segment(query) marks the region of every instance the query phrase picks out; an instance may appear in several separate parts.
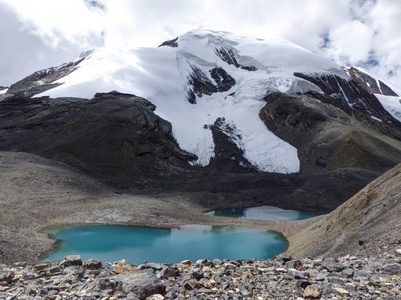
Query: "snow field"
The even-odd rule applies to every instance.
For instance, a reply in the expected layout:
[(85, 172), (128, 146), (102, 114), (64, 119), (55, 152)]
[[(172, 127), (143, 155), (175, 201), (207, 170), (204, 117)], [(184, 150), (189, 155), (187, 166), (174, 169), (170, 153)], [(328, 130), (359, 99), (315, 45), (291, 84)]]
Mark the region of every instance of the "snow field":
[[(259, 118), (259, 112), (265, 104), (264, 97), (271, 92), (304, 92), (310, 90), (319, 90), (316, 86), (293, 76), (293, 72), (316, 73), (333, 73), (346, 78), (346, 74), (341, 67), (302, 48), (285, 40), (275, 39), (267, 41), (236, 36), (226, 33), (201, 30), (194, 30), (178, 38), (178, 48), (169, 47), (125, 49), (101, 48), (86, 52), (84, 61), (80, 63), (78, 69), (60, 80), (64, 84), (37, 96), (45, 95), (53, 97), (79, 97), (92, 98), (95, 93), (116, 90), (123, 93), (131, 93), (145, 98), (156, 105), (156, 114), (172, 123), (174, 136), (181, 148), (198, 156), (197, 164), (206, 166), (214, 155), (214, 145), (211, 130), (206, 125), (211, 125), (220, 117), (224, 117), (227, 123), (235, 127), (235, 131), (241, 138), (232, 139), (244, 153), (244, 157), (261, 171), (283, 173), (294, 173), (299, 171), (300, 165), (296, 149), (270, 132)], [(187, 99), (187, 91), (192, 87), (188, 85), (188, 76), (192, 70), (191, 65), (198, 68), (214, 83), (209, 71), (215, 67), (221, 67), (237, 81), (229, 91), (197, 97), (196, 104), (190, 104)], [(256, 67), (257, 71), (248, 71), (228, 64), (216, 55), (216, 50), (222, 48), (233, 51), (239, 64)]]

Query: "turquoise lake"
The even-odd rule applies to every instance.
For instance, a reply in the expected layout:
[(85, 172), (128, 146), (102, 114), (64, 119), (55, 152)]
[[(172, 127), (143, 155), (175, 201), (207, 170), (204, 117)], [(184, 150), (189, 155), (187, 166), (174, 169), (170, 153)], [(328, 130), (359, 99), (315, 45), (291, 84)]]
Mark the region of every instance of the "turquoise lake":
[(311, 212), (305, 211), (287, 210), (276, 207), (270, 206), (259, 206), (261, 207), (245, 208), (240, 208), (224, 209), (216, 210), (205, 213), (205, 215), (221, 216), (225, 216), (239, 218), (255, 219), (264, 220), (280, 221), (287, 220), (300, 220), (318, 216), (323, 214), (323, 212)]
[(205, 258), (211, 260), (215, 258), (223, 259), (228, 258), (233, 260), (255, 258), (264, 260), (272, 257), (286, 250), (287, 242), (278, 234), (262, 230), (233, 227), (192, 226), (188, 225), (177, 229), (160, 229), (141, 227), (109, 226), (74, 226), (48, 230), (46, 232), (59, 241), (58, 248), (44, 257), (45, 260), (61, 260), (66, 256), (72, 254), (80, 254), (83, 259), (96, 258), (105, 262), (112, 262), (124, 259), (129, 263), (139, 264), (145, 261), (165, 263), (176, 263), (186, 259), (194, 261)]

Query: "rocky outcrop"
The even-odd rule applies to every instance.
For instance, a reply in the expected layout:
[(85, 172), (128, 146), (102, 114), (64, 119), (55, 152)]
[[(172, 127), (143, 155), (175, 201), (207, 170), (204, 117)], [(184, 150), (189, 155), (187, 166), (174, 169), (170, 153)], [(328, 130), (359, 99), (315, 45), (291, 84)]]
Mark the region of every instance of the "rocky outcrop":
[(14, 84), (11, 85), (4, 96), (6, 98), (14, 96), (23, 97), (30, 97), (32, 96), (61, 85), (63, 83), (55, 83), (57, 80), (66, 76), (78, 68), (78, 66), (85, 58), (81, 58), (75, 61), (63, 64), (57, 67), (54, 67), (37, 71)]
[(127, 264), (123, 261), (112, 264), (108, 263), (100, 264), (95, 268), (86, 268), (87, 261), (81, 262), (81, 266), (65, 267), (58, 262), (46, 262), (35, 265), (28, 265), (24, 263), (17, 263), (13, 265), (0, 265), (0, 298), (9, 299), (30, 299), (34, 297), (44, 297), (48, 299), (116, 299), (120, 298), (133, 300), (140, 299), (154, 300), (173, 299), (284, 299), (336, 299), (340, 298), (365, 299), (377, 298), (386, 299), (399, 299), (401, 292), (400, 282), (401, 278), (401, 257), (397, 254), (401, 249), (401, 244), (382, 244), (377, 250), (361, 251), (337, 258), (314, 259), (310, 258), (294, 259), (288, 255), (280, 255), (274, 259), (263, 261), (254, 259), (233, 261), (216, 259), (212, 261), (204, 259), (193, 262), (185, 260), (179, 263), (165, 264), (144, 263), (138, 266)]
[(215, 154), (207, 168), (226, 172), (231, 173), (255, 172), (256, 170), (248, 160), (244, 158), (243, 152), (239, 146), (242, 142), (242, 137), (236, 129), (234, 124), (228, 124), (225, 120), (225, 118), (218, 118), (213, 125), (210, 126), (213, 136), (213, 140), (215, 145)]
[(361, 87), (367, 91), (373, 94), (380, 94), (390, 96), (398, 96), (392, 89), (380, 80), (377, 80), (359, 69), (358, 69), (354, 67), (350, 67), (348, 68), (347, 69), (348, 73), (351, 79), (354, 81)]
[(203, 71), (195, 66), (191, 66), (192, 70), (192, 71), (188, 77), (188, 84), (192, 87), (187, 93), (187, 97), (188, 101), (192, 104), (196, 104), (196, 97), (194, 96), (201, 97), (204, 95), (202, 94), (209, 95), (218, 91), (216, 86), (213, 83), (207, 76)]
[(211, 76), (214, 80), (217, 86), (217, 91), (221, 92), (230, 90), (235, 84), (236, 83), (235, 79), (230, 76), (223, 68), (219, 67), (214, 67), (210, 72)]
[(228, 91), (236, 83), (235, 79), (230, 76), (223, 68), (219, 67), (212, 68), (209, 72), (211, 77), (214, 81), (214, 84), (212, 81), (203, 71), (195, 66), (191, 66), (192, 71), (188, 77), (188, 83), (191, 88), (187, 92), (187, 100), (192, 104), (196, 104), (196, 95), (199, 99), (204, 95), (211, 95), (214, 93)]
[(236, 57), (233, 51), (232, 50), (228, 50), (222, 47), (219, 49), (215, 48), (215, 52), (217, 56), (228, 64), (230, 65), (234, 65), (237, 69), (238, 68), (250, 71), (255, 71), (258, 69), (257, 68), (253, 66), (249, 66), (243, 65), (238, 62)]
[(174, 39), (168, 40), (159, 45), (158, 47), (167, 46), (175, 48), (178, 47), (178, 37), (177, 37)]
[(360, 116), (368, 116), (376, 118), (380, 120), (384, 123), (401, 129), (401, 123), (385, 110), (378, 99), (371, 93), (352, 80), (346, 80), (336, 75), (328, 74), (327, 75), (323, 74), (315, 75), (300, 73), (294, 73), (294, 76), (304, 79), (316, 85), (327, 95), (339, 101), (343, 102), (343, 105), (348, 105), (353, 111), (358, 112)]

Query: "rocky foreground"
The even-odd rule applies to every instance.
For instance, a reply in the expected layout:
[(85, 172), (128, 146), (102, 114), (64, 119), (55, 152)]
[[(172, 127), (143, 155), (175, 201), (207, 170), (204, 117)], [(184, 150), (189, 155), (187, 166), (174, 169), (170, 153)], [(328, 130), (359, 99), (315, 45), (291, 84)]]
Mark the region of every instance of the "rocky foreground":
[(391, 244), (382, 244), (373, 249), (363, 248), (354, 254), (336, 258), (315, 259), (307, 258), (295, 260), (288, 254), (282, 254), (275, 258), (264, 261), (254, 259), (237, 261), (225, 260), (199, 260), (193, 263), (186, 261), (175, 264), (144, 263), (138, 266), (127, 264), (123, 261), (103, 264), (95, 259), (82, 261), (80, 255), (70, 255), (60, 262), (46, 262), (34, 265), (23, 263), (16, 263), (10, 266), (0, 264), (0, 299), (101, 299), (105, 300), (120, 299), (290, 299), (401, 299), (401, 240)]

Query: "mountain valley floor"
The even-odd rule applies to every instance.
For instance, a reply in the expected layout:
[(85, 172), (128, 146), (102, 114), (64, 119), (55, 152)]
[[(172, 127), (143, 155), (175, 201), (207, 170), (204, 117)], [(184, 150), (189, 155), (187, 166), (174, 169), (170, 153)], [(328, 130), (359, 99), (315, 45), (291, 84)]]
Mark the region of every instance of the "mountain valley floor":
[[(295, 257), (311, 256), (336, 256), (359, 250), (362, 244), (366, 247), (385, 236), (388, 242), (401, 241), (401, 206), (399, 202), (401, 198), (401, 164), (389, 171), (366, 187), (352, 198), (330, 214), (301, 221), (269, 221), (207, 216), (202, 212), (220, 207), (226, 202), (240, 196), (220, 193), (184, 193), (170, 192), (148, 195), (138, 195), (126, 194), (105, 186), (64, 164), (45, 159), (31, 154), (12, 152), (1, 152), (0, 157), (1, 216), (0, 237), (0, 262), (9, 263), (19, 261), (38, 262), (42, 254), (54, 247), (55, 242), (42, 232), (44, 228), (78, 224), (100, 224), (173, 228), (187, 224), (197, 224), (252, 227), (280, 232), (289, 240), (288, 252)], [(247, 201), (247, 206), (258, 206), (247, 199), (243, 201), (235, 199), (234, 203), (240, 207)]]

